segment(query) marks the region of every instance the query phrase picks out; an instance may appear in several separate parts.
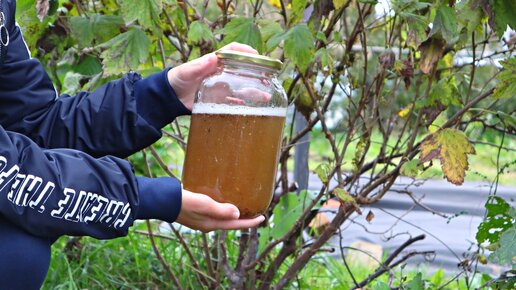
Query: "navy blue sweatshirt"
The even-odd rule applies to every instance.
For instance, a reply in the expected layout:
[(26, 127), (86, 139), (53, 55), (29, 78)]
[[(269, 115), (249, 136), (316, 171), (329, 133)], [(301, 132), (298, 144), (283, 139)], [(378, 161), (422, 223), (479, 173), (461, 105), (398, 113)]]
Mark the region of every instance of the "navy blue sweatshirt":
[[(171, 222), (175, 220), (181, 207), (181, 186), (178, 180), (170, 178), (151, 179), (142, 177), (136, 177), (129, 163), (121, 159), (153, 143), (161, 137), (161, 128), (178, 116), (190, 113), (177, 98), (167, 79), (167, 70), (144, 79), (133, 72), (118, 80), (109, 83), (92, 92), (82, 92), (74, 96), (64, 95), (58, 96), (49, 77), (38, 60), (31, 58), (19, 28), (14, 22), (16, 0), (0, 0), (9, 39), (8, 46), (0, 45), (0, 218), (5, 218), (35, 235), (54, 238), (63, 235), (87, 235), (103, 239), (125, 235), (135, 219), (155, 218)], [(0, 33), (5, 44), (5, 33)]]

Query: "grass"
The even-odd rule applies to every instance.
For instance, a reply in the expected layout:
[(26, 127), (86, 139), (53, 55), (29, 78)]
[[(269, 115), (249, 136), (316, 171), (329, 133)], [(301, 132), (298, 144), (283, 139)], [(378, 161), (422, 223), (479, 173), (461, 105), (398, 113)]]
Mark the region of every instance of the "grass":
[[(82, 238), (81, 242), (83, 246), (82, 251), (65, 249), (70, 238), (62, 237), (53, 248), (53, 256), (50, 270), (45, 283), (42, 289), (91, 289), (176, 289), (170, 277), (154, 254), (149, 238), (132, 230), (127, 237), (106, 241), (101, 241), (90, 238)], [(354, 286), (354, 282), (340, 258), (333, 258), (321, 252), (315, 256), (286, 289), (349, 289)], [(431, 273), (422, 268), (418, 269), (409, 269), (402, 266), (389, 274), (383, 274), (370, 284), (371, 289), (381, 289), (382, 283), (395, 287), (405, 287), (420, 271), (426, 289), (460, 290), (468, 289), (463, 276), (444, 287), (442, 287), (453, 279), (453, 273), (445, 273), (441, 270)], [(179, 279), (184, 289), (203, 289), (199, 283), (188, 258), (181, 249), (178, 241), (173, 238), (167, 239), (157, 237), (156, 241), (161, 253)], [(200, 235), (196, 234), (187, 237), (193, 254), (204, 270), (203, 254), (199, 246)], [(361, 281), (374, 271), (376, 266), (369, 268), (356, 264), (350, 264), (351, 271), (356, 281)], [(470, 281), (470, 289), (481, 286), (489, 276), (478, 274)], [(228, 256), (230, 260), (237, 256), (237, 248), (235, 243), (228, 242)], [(288, 269), (291, 259), (279, 269), (276, 278)], [(229, 241), (236, 241), (235, 232), (231, 232)], [(218, 289), (229, 289), (227, 282)], [(145, 230), (141, 224), (136, 226), (136, 230)]]

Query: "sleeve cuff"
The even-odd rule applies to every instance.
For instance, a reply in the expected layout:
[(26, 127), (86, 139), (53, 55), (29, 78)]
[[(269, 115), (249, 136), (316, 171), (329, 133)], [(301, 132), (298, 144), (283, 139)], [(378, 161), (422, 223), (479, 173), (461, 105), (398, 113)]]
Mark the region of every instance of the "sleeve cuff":
[(169, 69), (166, 69), (161, 72), (152, 75), (136, 82), (134, 91), (136, 100), (138, 114), (154, 127), (159, 130), (179, 116), (192, 114), (191, 113), (178, 98), (175, 92), (168, 82), (167, 74)]
[(174, 222), (177, 218), (181, 209), (182, 195), (181, 183), (176, 179), (168, 177), (153, 178), (141, 177), (137, 177), (139, 196), (139, 207), (136, 218), (139, 219), (159, 219), (170, 223)]

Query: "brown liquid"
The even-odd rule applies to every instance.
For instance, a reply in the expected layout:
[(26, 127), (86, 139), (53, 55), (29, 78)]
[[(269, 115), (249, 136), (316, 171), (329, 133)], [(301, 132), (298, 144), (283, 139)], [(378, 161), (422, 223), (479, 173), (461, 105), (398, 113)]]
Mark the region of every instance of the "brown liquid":
[(245, 115), (219, 114), (192, 114), (190, 130), (182, 180), (184, 188), (191, 191), (210, 195), (215, 201), (235, 204), (240, 210), (240, 218), (249, 218), (254, 217), (265, 212), (271, 201), (275, 180), (278, 157), (285, 117), (273, 116)]

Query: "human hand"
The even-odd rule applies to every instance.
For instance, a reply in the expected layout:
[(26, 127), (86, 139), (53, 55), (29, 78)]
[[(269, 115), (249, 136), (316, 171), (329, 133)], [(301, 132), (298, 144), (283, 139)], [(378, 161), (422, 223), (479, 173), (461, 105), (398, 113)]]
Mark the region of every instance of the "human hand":
[(200, 230), (205, 233), (213, 230), (222, 229), (226, 230), (235, 229), (245, 229), (255, 227), (265, 220), (264, 216), (259, 216), (252, 219), (239, 219), (240, 213), (236, 206), (228, 203), (221, 203), (217, 202), (207, 195), (190, 192), (190, 191), (183, 189), (181, 210), (176, 221), (177, 222), (190, 228)]
[[(179, 66), (175, 67), (168, 71), (167, 77), (170, 84), (176, 93), (180, 101), (190, 110), (192, 110), (195, 92), (204, 78), (216, 72), (217, 68), (218, 58), (214, 53), (210, 53), (192, 61), (190, 61)], [(238, 43), (230, 43), (219, 50), (231, 50), (257, 54), (258, 52), (250, 46)]]

